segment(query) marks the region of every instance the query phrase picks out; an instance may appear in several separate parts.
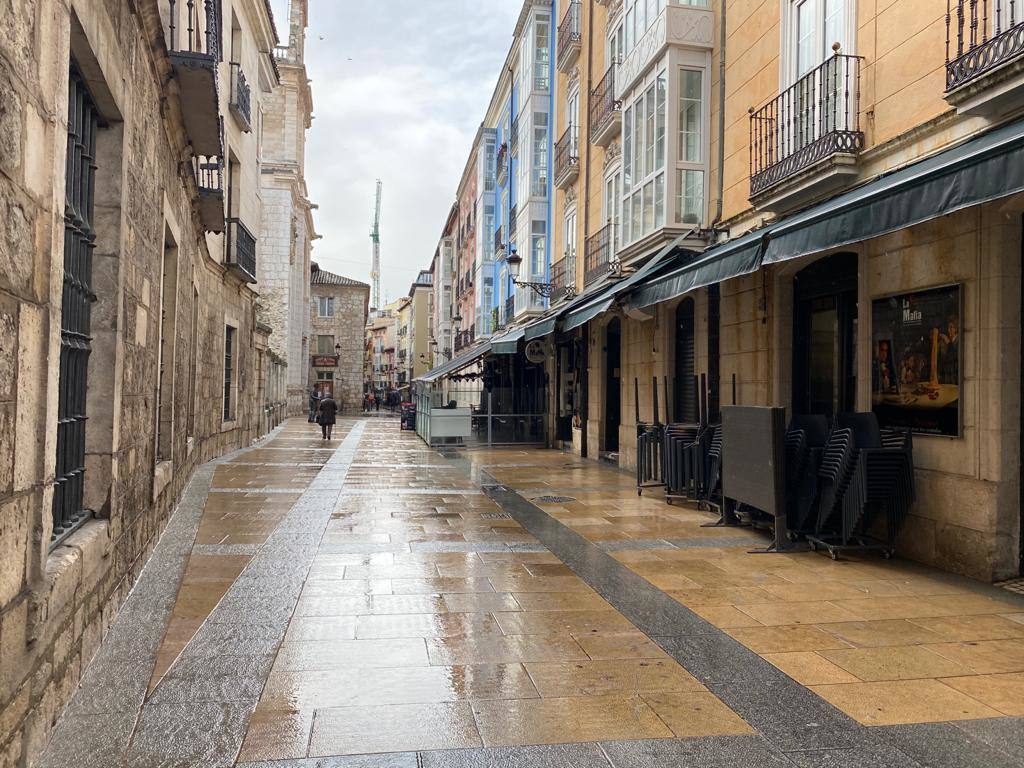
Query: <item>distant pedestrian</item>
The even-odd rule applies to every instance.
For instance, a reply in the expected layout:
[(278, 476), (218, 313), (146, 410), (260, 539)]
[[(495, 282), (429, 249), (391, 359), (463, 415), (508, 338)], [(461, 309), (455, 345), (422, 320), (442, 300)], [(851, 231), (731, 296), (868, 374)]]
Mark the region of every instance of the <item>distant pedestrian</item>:
[(308, 422), (313, 424), (316, 420), (320, 397), (315, 386), (310, 391), (308, 403), (309, 411)]
[(375, 408), (378, 413), (379, 413), (381, 404), (379, 398), (375, 400)]
[(319, 401), (318, 410), (318, 421), (321, 427), (323, 439), (327, 440), (331, 440), (332, 428), (335, 423), (338, 406), (328, 393)]

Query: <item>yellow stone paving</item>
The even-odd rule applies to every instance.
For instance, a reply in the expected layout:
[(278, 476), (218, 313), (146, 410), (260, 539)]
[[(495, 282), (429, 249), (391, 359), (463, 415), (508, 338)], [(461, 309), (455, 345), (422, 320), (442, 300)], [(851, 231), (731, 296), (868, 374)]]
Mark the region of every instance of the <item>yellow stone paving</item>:
[[(369, 422), (346, 481), (346, 490), (332, 515), (253, 718), (239, 758), (239, 762), (418, 750), (751, 733), (750, 727), (550, 552), (418, 551), (421, 546), (491, 543), (505, 545), (538, 543), (462, 474), (394, 422)], [(401, 551), (341, 552), (346, 547), (384, 547)], [(601, 515), (600, 504), (588, 514)]]
[[(1024, 619), (1019, 602), (980, 594), (973, 583), (905, 562), (851, 557), (834, 562), (818, 553), (800, 552), (768, 556), (747, 554), (748, 546), (718, 546), (713, 541), (722, 537), (748, 539), (751, 546), (764, 547), (764, 536), (740, 529), (700, 527), (714, 518), (688, 504), (667, 505), (657, 490), (637, 498), (633, 477), (612, 468), (543, 450), (489, 450), (468, 453), (474, 465), (531, 500), (550, 515), (592, 542), (617, 542), (612, 557), (863, 724), (878, 725), (1021, 715), (1024, 711)], [(685, 540), (695, 545), (681, 548), (650, 546), (653, 539)], [(541, 496), (569, 496), (569, 500), (545, 504)], [(630, 550), (629, 541), (649, 540)]]

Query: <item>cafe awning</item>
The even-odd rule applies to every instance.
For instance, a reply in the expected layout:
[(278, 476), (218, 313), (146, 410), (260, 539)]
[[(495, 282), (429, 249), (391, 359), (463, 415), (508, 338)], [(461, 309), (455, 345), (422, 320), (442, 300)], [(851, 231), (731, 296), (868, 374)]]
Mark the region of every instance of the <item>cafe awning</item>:
[(860, 187), (781, 221), (773, 227), (763, 260), (763, 264), (772, 264), (882, 236), (938, 217), (1024, 191), (1024, 121), (1017, 121), (884, 176)]
[(417, 378), (416, 381), (431, 382), (458, 371), (477, 361), (491, 350), (491, 342), (485, 341), (451, 360), (432, 369), (422, 376)]
[(518, 343), (524, 336), (526, 330), (525, 326), (511, 331), (495, 338), (491, 338), (491, 354), (515, 354), (518, 349)]
[(636, 309), (641, 309), (682, 295), (695, 289), (754, 272), (759, 268), (765, 245), (768, 229), (761, 229), (746, 234), (734, 240), (709, 249), (699, 256), (696, 261), (644, 282), (629, 298), (629, 307)]

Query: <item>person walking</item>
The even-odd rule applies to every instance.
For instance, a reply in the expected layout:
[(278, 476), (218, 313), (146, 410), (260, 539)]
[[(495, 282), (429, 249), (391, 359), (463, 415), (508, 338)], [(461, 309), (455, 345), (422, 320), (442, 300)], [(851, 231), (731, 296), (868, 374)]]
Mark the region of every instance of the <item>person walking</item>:
[(315, 386), (310, 391), (308, 402), (309, 410), (308, 423), (315, 423), (316, 419), (320, 397)]
[(327, 440), (331, 439), (332, 430), (336, 420), (336, 415), (338, 408), (336, 403), (329, 394), (327, 394), (319, 401), (318, 410), (318, 421), (321, 427), (323, 439)]

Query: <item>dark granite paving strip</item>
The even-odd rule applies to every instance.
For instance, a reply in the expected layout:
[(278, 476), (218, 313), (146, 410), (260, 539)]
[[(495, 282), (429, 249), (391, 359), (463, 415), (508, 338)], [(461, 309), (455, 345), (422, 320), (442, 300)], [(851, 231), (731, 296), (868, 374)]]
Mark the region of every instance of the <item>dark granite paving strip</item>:
[(980, 741), (997, 750), (1010, 756), (1017, 761), (1018, 765), (1024, 765), (1024, 718), (1016, 717), (956, 722), (957, 727), (964, 731), (971, 737)]
[[(1007, 719), (1006, 725), (996, 727), (1002, 732), (1003, 739), (998, 738), (992, 728), (984, 736), (975, 734), (968, 723), (940, 723), (890, 726), (879, 729), (886, 741), (916, 760), (923, 766), (942, 766), (946, 768), (1021, 768), (1021, 719)], [(1010, 730), (1016, 726), (1017, 735), (1013, 736)], [(1012, 754), (1015, 745), (1017, 750), (1017, 755)]]
[(875, 738), (862, 726), (703, 619), (518, 494), (481, 476), (486, 493), (586, 582), (752, 726), (770, 743), (782, 751), (873, 746)]
[[(344, 481), (362, 435), (364, 423), (354, 426), (318, 475), (292, 507), (190, 641), (151, 696), (141, 715), (128, 752), (128, 764), (144, 766), (162, 758), (154, 764), (176, 768), (226, 768), (234, 764), (252, 713), (256, 707), (331, 514), (339, 500)], [(229, 640), (254, 635), (260, 639), (236, 645)], [(193, 718), (189, 705), (206, 716)], [(218, 733), (208, 732), (212, 724)]]
[[(194, 544), (216, 468), (244, 454), (248, 449), (239, 449), (197, 468), (194, 472), (137, 582), (120, 610), (99, 651), (84, 674), (78, 690), (51, 735), (50, 743), (40, 761), (39, 768), (117, 768), (127, 764), (124, 755), (132, 735), (153, 669), (154, 658), (161, 642)], [(255, 446), (262, 447), (282, 431), (279, 426)]]

